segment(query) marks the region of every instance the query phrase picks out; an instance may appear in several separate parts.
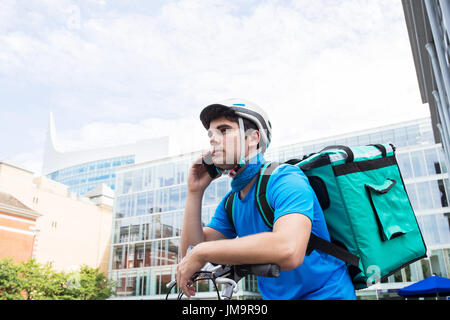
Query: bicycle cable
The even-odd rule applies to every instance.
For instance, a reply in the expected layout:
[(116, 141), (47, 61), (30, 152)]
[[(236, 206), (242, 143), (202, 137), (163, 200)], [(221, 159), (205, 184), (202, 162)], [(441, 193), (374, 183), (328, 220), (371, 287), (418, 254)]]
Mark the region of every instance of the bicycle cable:
[[(212, 281), (216, 291), (218, 298), (218, 300), (221, 300), (220, 293), (219, 291), (214, 277), (203, 277), (201, 278), (194, 278), (192, 282), (194, 283), (198, 281), (205, 280), (210, 280)], [(208, 273), (212, 274), (212, 272), (207, 271), (203, 271), (194, 273), (193, 278), (197, 276), (197, 277), (201, 274)], [(166, 296), (166, 300), (168, 300), (168, 297), (173, 288), (176, 284), (176, 282), (174, 282), (169, 289), (169, 290)], [(182, 292), (181, 290), (178, 295), (177, 300), (181, 300), (181, 299), (184, 294), (183, 290)]]

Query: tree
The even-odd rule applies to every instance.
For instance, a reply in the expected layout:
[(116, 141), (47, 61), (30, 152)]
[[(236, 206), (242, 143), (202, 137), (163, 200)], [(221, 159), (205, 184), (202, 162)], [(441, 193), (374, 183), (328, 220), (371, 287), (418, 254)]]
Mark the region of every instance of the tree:
[(25, 295), (27, 300), (40, 300), (57, 299), (61, 296), (63, 296), (63, 285), (65, 281), (65, 276), (52, 270), (52, 265), (48, 263), (44, 265), (38, 263), (33, 259), (26, 262), (22, 262), (19, 266), (20, 277), (22, 278), (22, 291)]
[(34, 259), (15, 265), (11, 259), (4, 259), (0, 261), (0, 299), (4, 299), (51, 300), (97, 300), (106, 299), (114, 293), (114, 282), (109, 279), (96, 268), (92, 268), (83, 264), (78, 271), (74, 271), (67, 273), (54, 271), (51, 264), (44, 265), (37, 263)]
[(109, 297), (114, 294), (114, 283), (98, 270), (85, 265), (80, 267), (80, 298), (84, 300), (103, 300)]
[(21, 293), (21, 289), (23, 285), (23, 279), (19, 275), (19, 266), (14, 264), (13, 259), (0, 259), (0, 300), (23, 300), (24, 298)]

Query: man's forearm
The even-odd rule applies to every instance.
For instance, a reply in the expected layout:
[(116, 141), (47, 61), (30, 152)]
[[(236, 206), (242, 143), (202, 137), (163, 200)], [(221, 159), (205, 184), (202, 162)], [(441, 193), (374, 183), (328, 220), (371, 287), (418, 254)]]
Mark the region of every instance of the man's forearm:
[(204, 241), (203, 229), (201, 219), (201, 209), (203, 194), (203, 192), (195, 193), (188, 191), (186, 198), (186, 204), (181, 235), (180, 248), (180, 254), (183, 258), (186, 254), (187, 248), (191, 245), (195, 246), (199, 243)]
[(289, 246), (289, 242), (284, 240), (281, 235), (273, 232), (266, 232), (233, 239), (231, 239), (203, 242), (194, 249), (204, 262), (211, 262), (219, 264), (230, 264), (234, 265), (245, 264), (258, 264), (271, 263), (278, 264), (282, 270), (288, 270), (294, 268), (292, 260), (293, 250)]

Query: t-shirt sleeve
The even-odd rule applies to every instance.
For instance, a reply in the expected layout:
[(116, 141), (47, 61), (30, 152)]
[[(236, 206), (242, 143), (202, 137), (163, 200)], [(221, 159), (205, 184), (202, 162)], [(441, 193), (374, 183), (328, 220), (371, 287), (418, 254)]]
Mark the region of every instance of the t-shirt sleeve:
[(314, 194), (306, 176), (298, 167), (291, 165), (282, 165), (273, 172), (268, 185), (269, 194), (268, 195), (268, 200), (274, 211), (274, 223), (279, 218), (287, 214), (298, 213), (305, 215), (311, 220), (311, 224), (314, 220)]
[(228, 238), (234, 238), (237, 236), (233, 226), (229, 220), (226, 213), (225, 206), (225, 202), (228, 196), (232, 192), (230, 191), (221, 201), (215, 211), (215, 212), (210, 221), (206, 226), (214, 229), (222, 233)]

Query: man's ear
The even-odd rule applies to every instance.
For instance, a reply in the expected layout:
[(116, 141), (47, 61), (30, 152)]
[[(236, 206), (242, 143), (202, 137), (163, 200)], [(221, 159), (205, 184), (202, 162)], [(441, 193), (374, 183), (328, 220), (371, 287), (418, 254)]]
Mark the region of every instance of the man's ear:
[(257, 147), (260, 141), (260, 132), (257, 130), (251, 130), (248, 135), (249, 141), (249, 146), (253, 146)]

